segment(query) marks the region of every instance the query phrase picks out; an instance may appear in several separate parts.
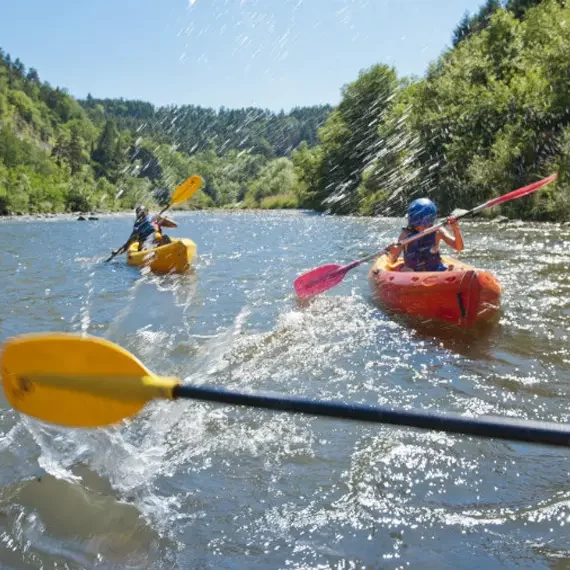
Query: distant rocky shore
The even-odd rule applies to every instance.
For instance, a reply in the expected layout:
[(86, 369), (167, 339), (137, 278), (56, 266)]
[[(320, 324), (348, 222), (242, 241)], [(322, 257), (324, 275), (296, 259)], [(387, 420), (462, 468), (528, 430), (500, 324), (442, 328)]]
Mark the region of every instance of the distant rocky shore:
[(54, 213), (23, 214), (17, 215), (16, 214), (0, 216), (0, 221), (4, 221), (13, 220), (25, 222), (27, 221), (54, 220), (58, 219), (71, 220), (97, 220), (101, 218), (116, 217), (121, 217), (126, 215), (130, 215), (130, 211), (123, 211), (119, 212), (96, 212), (82, 213), (80, 212)]
[[(61, 220), (94, 221), (106, 218), (131, 216), (132, 212), (127, 210), (112, 212), (101, 212), (97, 211), (85, 213), (79, 212), (57, 213), (48, 213), (9, 215), (0, 216), (0, 222), (13, 220), (23, 222), (47, 220)], [(208, 208), (203, 210), (191, 210), (183, 209), (171, 211), (171, 215), (178, 215), (199, 212), (206, 212), (220, 214), (258, 214), (279, 213), (293, 215), (326, 215), (315, 211), (300, 209), (287, 209), (283, 210), (269, 209), (213, 208)], [(459, 223), (472, 223), (503, 224), (511, 226), (516, 226), (530, 224), (552, 224), (552, 222), (523, 221), (516, 219), (511, 219), (501, 214), (493, 218), (479, 216), (462, 218)], [(560, 226), (570, 226), (570, 221), (554, 223)], [(361, 217), (353, 214), (348, 217)]]

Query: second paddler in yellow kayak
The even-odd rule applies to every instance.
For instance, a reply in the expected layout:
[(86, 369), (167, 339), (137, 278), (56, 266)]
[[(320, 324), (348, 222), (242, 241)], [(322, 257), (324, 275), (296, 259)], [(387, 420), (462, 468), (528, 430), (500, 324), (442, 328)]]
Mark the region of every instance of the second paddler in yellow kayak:
[(118, 249), (112, 251), (113, 255), (117, 255), (126, 251), (133, 242), (139, 242), (138, 250), (153, 248), (171, 243), (171, 238), (162, 231), (162, 227), (176, 227), (176, 223), (168, 218), (157, 215), (150, 216), (146, 207), (142, 205), (138, 205), (135, 210), (135, 220), (131, 234), (125, 244)]

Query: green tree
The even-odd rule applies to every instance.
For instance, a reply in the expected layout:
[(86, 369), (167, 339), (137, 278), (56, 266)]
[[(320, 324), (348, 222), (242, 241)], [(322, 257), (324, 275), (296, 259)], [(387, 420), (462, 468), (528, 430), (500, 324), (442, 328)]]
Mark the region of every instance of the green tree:
[(78, 130), (75, 126), (71, 132), (71, 137), (68, 145), (67, 146), (67, 158), (73, 175), (80, 171), (84, 162), (83, 150)]
[(516, 18), (522, 18), (528, 9), (538, 5), (544, 0), (508, 0), (506, 3), (506, 8), (513, 13)]
[(51, 155), (59, 166), (63, 165), (64, 161), (68, 159), (68, 144), (64, 132), (61, 132), (58, 136), (56, 141), (52, 149)]
[(470, 16), (467, 12), (463, 17), (453, 34), (453, 46), (456, 47), (459, 43), (473, 34), (484, 30), (488, 25), (490, 19), (493, 14), (502, 8), (500, 0), (486, 0), (485, 4), (482, 5), (477, 14)]
[(361, 183), (364, 171), (372, 164), (380, 149), (382, 142), (379, 135), (379, 124), (388, 111), (399, 84), (395, 71), (390, 67), (383, 65), (377, 65), (359, 74), (357, 80), (343, 88), (343, 97), (337, 109), (332, 112), (318, 134), (323, 149), (308, 155), (307, 147), (303, 147), (294, 160), (298, 170), (308, 166), (314, 175), (300, 174), (300, 178), (304, 188), (303, 193), (308, 198), (304, 204), (323, 210), (327, 209), (336, 213), (349, 213), (358, 208), (359, 197), (357, 190)]
[(95, 172), (97, 177), (105, 176), (111, 182), (116, 183), (119, 176), (119, 170), (122, 161), (120, 135), (115, 123), (112, 119), (108, 119), (105, 124), (91, 157), (95, 164)]
[(293, 164), (289, 159), (282, 157), (268, 163), (261, 171), (258, 177), (251, 182), (250, 187), (244, 198), (244, 202), (247, 207), (255, 208), (261, 206), (265, 198), (280, 196), (283, 200), (286, 196), (289, 204), (297, 204), (296, 196), (299, 182)]

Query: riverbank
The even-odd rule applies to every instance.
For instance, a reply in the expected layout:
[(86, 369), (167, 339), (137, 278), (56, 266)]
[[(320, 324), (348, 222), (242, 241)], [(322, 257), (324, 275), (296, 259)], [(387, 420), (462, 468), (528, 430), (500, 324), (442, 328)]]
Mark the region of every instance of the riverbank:
[[(402, 217), (392, 216), (361, 216), (352, 214), (344, 215), (330, 214), (304, 209), (267, 209), (257, 208), (253, 209), (237, 208), (207, 208), (198, 210), (184, 209), (171, 210), (170, 213), (177, 216), (200, 213), (208, 213), (220, 215), (233, 215), (237, 214), (250, 215), (273, 213), (289, 216), (320, 216), (327, 217), (369, 219), (403, 219)], [(79, 212), (65, 213), (53, 213), (8, 215), (0, 216), (0, 223), (8, 221), (31, 222), (64, 220), (87, 221), (96, 221), (101, 219), (132, 216), (132, 210), (123, 210), (112, 212), (97, 212), (83, 213)], [(532, 225), (550, 227), (570, 227), (570, 221), (558, 222), (512, 219), (502, 215), (491, 218), (482, 216), (467, 217), (460, 220), (460, 224), (482, 224), (505, 225), (511, 227)]]
[[(19, 221), (26, 222), (52, 220), (96, 221), (101, 218), (126, 217), (134, 215), (131, 209), (112, 212), (100, 212), (80, 213), (82, 212), (23, 214), (16, 214), (0, 216), (0, 221)], [(205, 212), (219, 214), (258, 214), (270, 212), (275, 212), (284, 215), (316, 215), (314, 216), (326, 215), (311, 210), (301, 209), (285, 209), (281, 210), (273, 209), (267, 209), (208, 208), (199, 210), (187, 209), (171, 209), (169, 214), (177, 216)]]
[(99, 212), (83, 213), (78, 212), (68, 213), (56, 213), (32, 214), (8, 215), (0, 216), (0, 222), (5, 221), (13, 221), (30, 222), (56, 220), (78, 220), (82, 218), (86, 221), (100, 219), (98, 218), (121, 217), (131, 214), (129, 211), (121, 211), (119, 212), (107, 212), (103, 213)]

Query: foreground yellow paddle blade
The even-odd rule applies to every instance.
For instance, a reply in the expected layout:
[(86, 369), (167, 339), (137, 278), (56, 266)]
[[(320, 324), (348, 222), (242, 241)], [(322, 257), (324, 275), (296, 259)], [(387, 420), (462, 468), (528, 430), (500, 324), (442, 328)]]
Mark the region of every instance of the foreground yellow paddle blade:
[(154, 376), (133, 356), (115, 344), (95, 337), (47, 333), (17, 337), (7, 340), (0, 362), (5, 393), (13, 408), (42, 420), (72, 427), (101, 427), (118, 422), (137, 412), (149, 401), (156, 398), (187, 399), (298, 413), (443, 431), (481, 437), (486, 437), (570, 447), (570, 424), (531, 421), (517, 418), (470, 417), (453, 414), (442, 414), (421, 410), (400, 410), (378, 406), (369, 406), (352, 403), (311, 400), (295, 397), (234, 392), (215, 387), (184, 385), (176, 378)]
[(155, 398), (172, 398), (172, 388), (179, 382), (175, 379), (156, 377), (135, 357), (120, 347), (104, 339), (60, 333), (31, 334), (12, 338), (4, 345), (1, 360), (2, 381), (7, 399), (13, 407), (26, 414), (45, 421), (72, 427), (93, 427), (116, 423), (139, 412), (147, 402)]
[(202, 183), (201, 176), (195, 175), (187, 179), (186, 181), (179, 185), (173, 193), (171, 199), (171, 205), (177, 204), (186, 201), (198, 191)]

